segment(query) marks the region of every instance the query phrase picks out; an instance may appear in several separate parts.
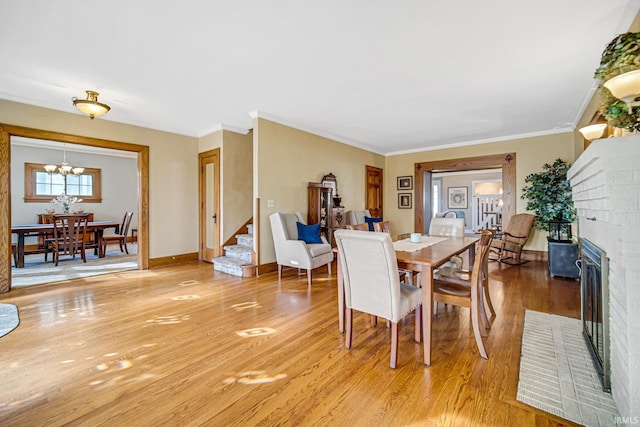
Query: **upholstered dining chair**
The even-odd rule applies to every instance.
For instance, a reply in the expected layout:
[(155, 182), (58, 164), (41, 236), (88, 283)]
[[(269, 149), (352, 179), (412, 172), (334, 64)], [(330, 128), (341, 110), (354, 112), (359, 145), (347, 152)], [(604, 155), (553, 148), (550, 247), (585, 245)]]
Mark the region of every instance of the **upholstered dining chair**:
[[(458, 237), (464, 237), (464, 227), (465, 221), (463, 218), (443, 217), (435, 217), (431, 219), (429, 231), (429, 235), (435, 236)], [(455, 255), (442, 267), (446, 267), (448, 266), (458, 268), (462, 268), (463, 261), (462, 257)]]
[[(418, 286), (420, 286), (420, 273), (412, 270), (399, 268), (400, 280), (406, 279), (408, 284)], [(391, 235), (391, 229), (389, 221), (381, 221), (373, 224), (374, 232), (382, 232), (387, 233)]]
[(59, 259), (60, 255), (70, 255), (75, 259), (76, 254), (80, 254), (83, 262), (86, 262), (85, 243), (85, 239), (88, 216), (87, 212), (80, 214), (54, 214), (53, 227), (53, 239), (46, 239), (46, 245), (52, 248), (54, 265), (58, 266)]
[(524, 246), (527, 241), (535, 220), (535, 215), (524, 213), (520, 213), (512, 216), (509, 222), (502, 232), (500, 239), (494, 239), (491, 245), (492, 251), (497, 253), (497, 261), (507, 264), (514, 265), (520, 265), (529, 261), (521, 261), (521, 254)]
[[(398, 322), (411, 312), (415, 311), (416, 331), (420, 331), (422, 294), (421, 289), (400, 282), (396, 256), (391, 237), (388, 233), (365, 233), (355, 230), (337, 229), (334, 234), (342, 267), (346, 312), (346, 328), (345, 347), (350, 350), (352, 343), (353, 310), (358, 311), (386, 319), (391, 322), (391, 346), (390, 367), (395, 368), (397, 364), (398, 350)], [(416, 340), (420, 341), (420, 334), (416, 332)]]
[[(433, 301), (470, 308), (471, 314), (472, 327), (478, 349), (482, 358), (487, 359), (488, 355), (482, 337), (487, 335), (486, 330), (490, 329), (490, 324), (484, 310), (484, 295), (489, 296), (488, 282), (489, 284), (488, 267), (489, 250), (493, 235), (490, 230), (483, 230), (476, 251), (475, 261), (471, 272), (456, 270), (439, 270), (434, 273), (433, 290)], [(482, 320), (484, 330), (480, 331), (480, 320)]]
[(319, 234), (312, 236), (300, 235), (299, 230), (304, 232), (314, 225), (307, 226), (300, 212), (292, 213), (278, 213), (271, 214), (270, 220), (278, 268), (278, 279), (281, 280), (283, 266), (307, 270), (308, 287), (312, 284), (312, 270), (322, 266), (327, 265), (329, 276), (331, 275), (331, 264), (334, 258), (332, 248), (325, 238)]
[(102, 243), (103, 241), (103, 253), (106, 253), (106, 248), (108, 244), (119, 243), (120, 251), (128, 254), (127, 242), (127, 238), (129, 229), (133, 214), (133, 212), (129, 211), (125, 212), (125, 213), (121, 224), (116, 231), (116, 234), (112, 235), (103, 236)]

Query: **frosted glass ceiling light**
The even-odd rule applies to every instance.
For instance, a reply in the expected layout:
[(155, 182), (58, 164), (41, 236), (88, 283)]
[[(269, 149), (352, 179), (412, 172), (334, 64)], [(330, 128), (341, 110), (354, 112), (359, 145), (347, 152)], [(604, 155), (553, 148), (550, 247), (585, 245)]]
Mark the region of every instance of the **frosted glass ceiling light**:
[(100, 94), (94, 91), (86, 90), (87, 98), (85, 99), (79, 99), (75, 97), (71, 98), (73, 103), (79, 110), (88, 115), (92, 119), (101, 116), (105, 114), (110, 110), (109, 106), (103, 103), (98, 102), (98, 95)]
[(63, 149), (63, 161), (60, 166), (49, 164), (51, 165), (45, 165), (44, 168), (47, 172), (52, 173), (56, 172), (62, 175), (66, 175), (70, 173), (77, 175), (84, 173), (84, 168), (80, 167), (73, 167), (68, 164), (66, 160), (66, 143)]

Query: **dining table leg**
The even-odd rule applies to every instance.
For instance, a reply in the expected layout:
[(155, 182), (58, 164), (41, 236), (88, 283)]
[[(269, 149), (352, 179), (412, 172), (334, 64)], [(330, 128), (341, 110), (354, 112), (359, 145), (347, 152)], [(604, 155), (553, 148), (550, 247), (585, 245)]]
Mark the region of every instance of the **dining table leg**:
[(431, 366), (431, 346), (432, 332), (433, 282), (433, 267), (430, 265), (422, 265), (422, 321), (424, 353), (424, 365)]
[(101, 258), (105, 257), (105, 251), (103, 245), (103, 238), (104, 230), (100, 229), (97, 229), (96, 231), (98, 250), (98, 257)]
[(24, 268), (25, 256), (25, 234), (23, 233), (18, 233), (18, 237), (17, 250), (18, 260), (16, 268)]

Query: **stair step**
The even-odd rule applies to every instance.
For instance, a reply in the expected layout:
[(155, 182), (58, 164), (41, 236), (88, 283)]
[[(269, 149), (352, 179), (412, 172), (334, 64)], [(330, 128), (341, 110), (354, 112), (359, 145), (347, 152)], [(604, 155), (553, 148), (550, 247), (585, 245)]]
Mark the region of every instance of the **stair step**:
[(230, 258), (225, 256), (213, 259), (214, 270), (222, 272), (236, 276), (241, 277), (243, 276), (243, 265), (251, 265), (243, 261), (234, 258)]
[(236, 235), (237, 243), (238, 244), (243, 246), (252, 247), (253, 245), (253, 235), (251, 234), (238, 234), (240, 235)]
[(246, 263), (251, 263), (252, 259), (252, 248), (247, 246), (239, 245), (232, 245), (224, 247), (226, 257), (233, 258), (243, 261)]

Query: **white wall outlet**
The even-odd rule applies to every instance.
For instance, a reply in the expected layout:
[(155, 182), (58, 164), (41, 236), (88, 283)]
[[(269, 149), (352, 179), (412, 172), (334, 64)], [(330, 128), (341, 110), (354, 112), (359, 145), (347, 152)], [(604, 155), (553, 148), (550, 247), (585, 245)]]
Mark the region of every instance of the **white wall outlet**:
[(267, 200), (267, 207), (273, 208), (275, 205), (275, 204), (274, 200)]

